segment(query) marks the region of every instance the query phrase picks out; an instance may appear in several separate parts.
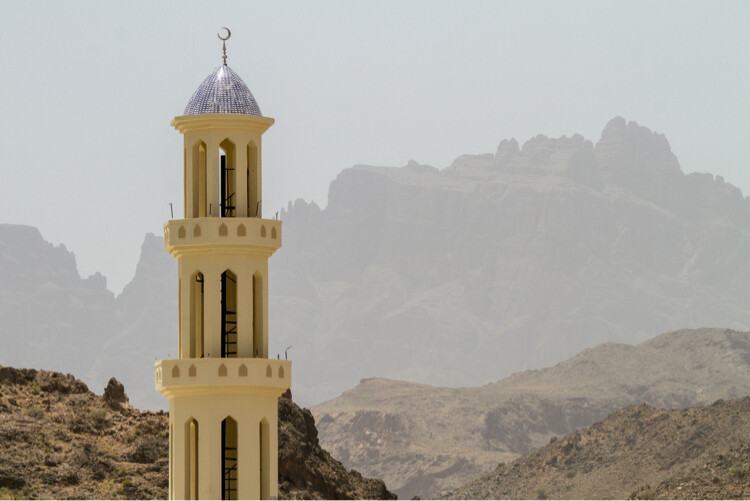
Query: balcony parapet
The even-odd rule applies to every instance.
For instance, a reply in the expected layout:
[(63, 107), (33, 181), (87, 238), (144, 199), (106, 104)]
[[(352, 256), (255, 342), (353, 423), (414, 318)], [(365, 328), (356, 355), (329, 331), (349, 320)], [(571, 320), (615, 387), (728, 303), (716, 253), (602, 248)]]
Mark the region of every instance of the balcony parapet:
[(280, 395), (291, 386), (291, 361), (259, 358), (211, 358), (193, 359), (180, 359), (160, 360), (155, 363), (155, 388), (168, 397), (175, 393), (228, 393), (271, 394)]
[(235, 253), (243, 253), (266, 256), (271, 256), (281, 245), (281, 221), (250, 217), (245, 218), (237, 217), (228, 218), (207, 217), (178, 220), (170, 220), (164, 226), (164, 241), (165, 249), (176, 258), (183, 254), (198, 254), (209, 251), (224, 250)]

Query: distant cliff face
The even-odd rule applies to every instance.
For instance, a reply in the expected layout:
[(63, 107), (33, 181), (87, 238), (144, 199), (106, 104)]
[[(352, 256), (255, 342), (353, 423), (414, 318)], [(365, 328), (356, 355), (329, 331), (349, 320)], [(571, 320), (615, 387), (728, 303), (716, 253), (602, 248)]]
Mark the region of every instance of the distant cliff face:
[(62, 246), (54, 246), (44, 240), (35, 227), (0, 224), (0, 364), (45, 367), (68, 373), (79, 373), (88, 384), (103, 385), (113, 374), (130, 388), (134, 403), (153, 409), (165, 407), (166, 402), (153, 388), (153, 361), (155, 357), (166, 358), (170, 352), (176, 355), (177, 311), (177, 275), (174, 260), (164, 251), (161, 238), (148, 233), (143, 243), (141, 257), (133, 280), (117, 298), (106, 288), (106, 279), (98, 273), (84, 280), (78, 274), (74, 255)]
[(549, 365), (604, 341), (637, 342), (665, 331), (686, 327), (725, 326), (738, 329), (750, 328), (750, 226), (750, 205), (736, 188), (709, 174), (684, 175), (664, 136), (618, 117), (608, 123), (596, 145), (580, 136), (551, 139), (539, 135), (520, 147), (514, 140), (502, 141), (494, 155), (461, 156), (444, 171), (413, 163), (401, 168), (358, 166), (344, 171), (331, 184), (327, 209), (297, 201), (283, 213), (285, 245), (271, 261), (271, 336), (280, 346), (294, 345), (296, 391), (313, 401), (332, 396), (366, 377), (381, 376), (439, 385), (474, 385), (504, 377), (518, 370)]
[[(502, 140), (494, 154), (461, 156), (443, 171), (413, 163), (401, 168), (359, 166), (344, 170), (330, 185), (329, 203), (325, 209), (298, 200), (282, 213), (284, 245), (269, 262), (270, 353), (280, 353), (292, 345), (295, 395), (306, 405), (330, 398), (367, 377), (378, 376), (448, 386), (483, 384), (523, 369), (547, 366), (604, 341), (638, 342), (662, 332), (689, 327), (720, 326), (742, 330), (750, 328), (750, 259), (750, 205), (737, 188), (710, 174), (683, 174), (664, 136), (618, 117), (608, 123), (596, 145), (578, 135), (553, 139), (538, 135), (521, 146), (514, 140)], [(116, 299), (106, 289), (103, 277), (79, 278), (72, 253), (44, 242), (34, 228), (2, 225), (0, 229), (0, 363), (46, 367), (80, 374), (88, 384), (103, 385), (112, 374), (127, 385), (134, 405), (162, 409), (166, 402), (151, 388), (152, 359), (177, 353), (177, 262), (164, 251), (160, 237), (147, 235), (135, 278)]]

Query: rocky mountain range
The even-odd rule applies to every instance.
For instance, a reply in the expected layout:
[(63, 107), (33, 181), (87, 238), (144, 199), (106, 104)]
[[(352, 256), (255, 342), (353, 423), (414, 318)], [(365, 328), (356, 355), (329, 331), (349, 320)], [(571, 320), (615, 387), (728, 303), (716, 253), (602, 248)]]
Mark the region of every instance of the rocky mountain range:
[(153, 388), (153, 363), (155, 358), (164, 358), (176, 353), (177, 305), (177, 270), (172, 258), (163, 249), (162, 239), (150, 234), (146, 235), (134, 278), (117, 297), (106, 288), (106, 278), (99, 274), (84, 279), (78, 275), (74, 254), (61, 245), (55, 246), (45, 241), (37, 229), (29, 226), (2, 224), (0, 228), (0, 358), (0, 365), (32, 367), (77, 374), (89, 385), (102, 387), (113, 374), (128, 386), (134, 403), (153, 409), (165, 408), (164, 400)]
[[(736, 399), (750, 395), (750, 333), (719, 329), (698, 329), (667, 333), (635, 346), (607, 343), (585, 350), (574, 357), (547, 369), (521, 372), (498, 382), (472, 388), (437, 387), (384, 379), (368, 379), (336, 398), (313, 408), (319, 427), (322, 445), (348, 467), (382, 479), (402, 498), (416, 496), (430, 498), (468, 482), (493, 468), (500, 462), (508, 462), (543, 446), (552, 440), (589, 425), (626, 406), (644, 403), (654, 407), (676, 409), (710, 404), (718, 399)], [(615, 498), (627, 495), (639, 485), (628, 484), (627, 490), (614, 494)], [(561, 491), (560, 496), (576, 498), (580, 492)], [(513, 490), (508, 496), (522, 495)]]
[[(721, 326), (741, 330), (750, 329), (750, 261), (750, 203), (737, 188), (710, 174), (684, 174), (665, 137), (619, 117), (608, 122), (596, 144), (580, 136), (553, 138), (537, 136), (521, 146), (514, 140), (503, 140), (494, 153), (462, 156), (442, 170), (412, 162), (401, 168), (358, 166), (344, 170), (331, 184), (327, 208), (299, 200), (282, 212), (284, 245), (270, 261), (270, 353), (282, 353), (288, 345), (294, 364), (293, 388), (298, 399), (307, 406), (333, 397), (367, 377), (383, 377), (443, 386), (477, 386), (523, 370), (546, 367), (603, 342), (637, 343), (666, 331), (690, 327)], [(176, 263), (162, 248), (160, 237), (147, 235), (134, 281), (117, 297), (107, 290), (104, 276), (79, 277), (72, 252), (46, 243), (34, 228), (0, 224), (0, 363), (75, 372), (92, 387), (102, 386), (112, 374), (125, 383), (135, 404), (146, 409), (164, 408), (166, 402), (151, 388), (152, 359), (175, 355), (177, 326)]]
[[(168, 471), (168, 415), (163, 412), (140, 411), (130, 406), (123, 386), (112, 377), (102, 396), (94, 395), (84, 383), (71, 376), (54, 372), (0, 367), (0, 499), (168, 499)], [(308, 410), (297, 407), (288, 392), (279, 402), (279, 494), (281, 499), (396, 499), (381, 480), (365, 478), (355, 471), (348, 471), (319, 446), (314, 419)]]
[(538, 135), (520, 147), (515, 140), (503, 140), (494, 154), (461, 156), (443, 170), (413, 163), (401, 168), (358, 166), (343, 171), (331, 184), (326, 209), (299, 200), (283, 213), (285, 242), (273, 261), (272, 311), (275, 337), (294, 347), (299, 390), (318, 402), (350, 387), (361, 378), (383, 377), (442, 386), (476, 386), (522, 370), (549, 366), (605, 341), (637, 343), (669, 330), (713, 326), (747, 330), (750, 326), (750, 203), (735, 186), (709, 174), (684, 175), (664, 136), (618, 117), (608, 123), (596, 145), (580, 136), (553, 139)]
[(495, 470), (445, 495), (448, 499), (747, 499), (750, 495), (750, 471), (747, 460), (750, 449), (750, 396), (740, 400), (728, 401), (719, 400), (709, 406), (676, 410), (656, 409), (644, 404), (628, 407), (612, 414), (603, 420), (560, 439), (553, 439), (548, 445), (513, 462), (499, 465)]

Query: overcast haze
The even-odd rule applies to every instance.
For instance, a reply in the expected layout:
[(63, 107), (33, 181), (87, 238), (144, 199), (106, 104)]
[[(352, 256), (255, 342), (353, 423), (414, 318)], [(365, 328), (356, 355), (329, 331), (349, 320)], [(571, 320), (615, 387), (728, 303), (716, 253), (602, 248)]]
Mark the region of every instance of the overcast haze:
[(182, 217), (182, 137), (168, 123), (182, 112), (193, 91), (220, 61), (221, 49), (216, 33), (222, 25), (231, 28), (227, 63), (243, 77), (266, 115), (277, 120), (264, 137), (264, 213), (269, 218), (288, 201), (301, 197), (325, 206), (329, 182), (343, 169), (358, 163), (401, 166), (411, 159), (443, 168), (461, 154), (493, 152), (501, 139), (513, 137), (522, 143), (539, 133), (554, 137), (578, 133), (595, 140), (608, 120), (618, 114), (666, 135), (685, 172), (707, 171), (719, 174), (748, 194), (750, 185), (747, 119), (750, 111), (749, 6), (747, 2), (271, 2), (58, 2), (0, 2), (0, 222), (37, 225), (45, 238), (75, 251), (82, 276), (101, 270), (116, 293), (132, 278), (145, 231), (158, 233), (169, 216), (168, 202), (175, 203), (175, 217)]

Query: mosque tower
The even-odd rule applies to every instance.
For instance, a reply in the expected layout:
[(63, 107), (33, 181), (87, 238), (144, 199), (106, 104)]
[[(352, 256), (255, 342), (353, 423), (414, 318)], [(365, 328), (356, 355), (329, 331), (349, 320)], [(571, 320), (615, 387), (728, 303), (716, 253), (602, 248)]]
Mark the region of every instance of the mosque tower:
[(183, 115), (175, 117), (171, 123), (184, 137), (184, 220), (169, 220), (164, 227), (165, 249), (178, 260), (179, 292), (179, 357), (155, 362), (155, 388), (169, 399), (169, 499), (272, 499), (278, 496), (277, 398), (291, 385), (291, 361), (268, 359), (268, 259), (281, 245), (281, 221), (262, 218), (261, 168), (262, 135), (275, 121), (262, 115), (255, 98), (238, 74), (226, 65), (226, 49), (224, 45), (224, 62), (203, 81), (186, 105)]

